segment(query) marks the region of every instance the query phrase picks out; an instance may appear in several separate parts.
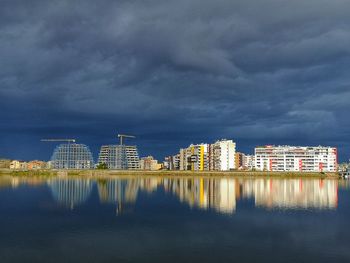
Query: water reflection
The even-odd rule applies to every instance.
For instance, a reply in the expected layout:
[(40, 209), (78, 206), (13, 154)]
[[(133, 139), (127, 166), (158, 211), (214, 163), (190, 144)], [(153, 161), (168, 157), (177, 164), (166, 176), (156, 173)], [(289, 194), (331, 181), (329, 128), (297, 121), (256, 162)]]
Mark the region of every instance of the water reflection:
[(91, 194), (93, 186), (93, 182), (89, 179), (60, 179), (56, 178), (54, 179), (50, 179), (47, 183), (51, 190), (53, 197), (59, 204), (63, 205), (72, 209), (76, 206), (85, 202)]
[(151, 193), (162, 189), (167, 195), (175, 195), (183, 203), (191, 207), (206, 210), (211, 209), (220, 213), (232, 214), (236, 211), (237, 201), (244, 199), (254, 200), (255, 206), (270, 209), (276, 208), (281, 209), (335, 209), (338, 204), (338, 187), (348, 189), (349, 181), (310, 179), (246, 178), (178, 177), (141, 177), (97, 179), (93, 178), (78, 178), (56, 177), (48, 179), (11, 177), (0, 178), (0, 188), (15, 188), (21, 185), (38, 185), (47, 184), (51, 190), (54, 200), (61, 205), (72, 209), (77, 206), (87, 201), (96, 185), (99, 199), (101, 203), (115, 204), (116, 212), (120, 213), (126, 207), (132, 208), (136, 202), (140, 192)]

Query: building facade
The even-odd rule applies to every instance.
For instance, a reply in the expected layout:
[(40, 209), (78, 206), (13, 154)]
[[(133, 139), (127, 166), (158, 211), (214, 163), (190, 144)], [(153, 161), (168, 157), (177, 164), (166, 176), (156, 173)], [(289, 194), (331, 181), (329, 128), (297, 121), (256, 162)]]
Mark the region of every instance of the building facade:
[(235, 168), (238, 169), (243, 169), (243, 162), (244, 154), (239, 152), (236, 152), (235, 155)]
[(337, 149), (332, 147), (325, 147), (321, 146), (313, 147), (285, 146), (278, 146), (266, 145), (268, 146), (256, 147), (255, 150), (255, 169), (262, 171), (272, 171), (315, 172), (337, 172)]
[(83, 144), (69, 143), (67, 144), (61, 144), (57, 146), (53, 153), (51, 160), (51, 167), (54, 169), (93, 169), (94, 165), (92, 154), (88, 146)]
[(208, 153), (209, 149), (209, 145), (207, 144), (192, 144), (187, 148), (180, 149), (179, 158), (179, 169), (182, 170), (200, 171), (209, 170), (209, 157)]
[(137, 148), (136, 146), (122, 145), (103, 145), (100, 150), (98, 161), (99, 164), (106, 164), (108, 169), (128, 170), (129, 169), (140, 169), (140, 162)]
[(209, 170), (223, 171), (227, 171), (235, 169), (236, 167), (235, 163), (236, 145), (232, 140), (220, 140), (210, 145), (209, 156)]
[(160, 170), (162, 167), (162, 165), (158, 163), (158, 160), (154, 159), (153, 156), (148, 156), (140, 159), (140, 169), (143, 170)]

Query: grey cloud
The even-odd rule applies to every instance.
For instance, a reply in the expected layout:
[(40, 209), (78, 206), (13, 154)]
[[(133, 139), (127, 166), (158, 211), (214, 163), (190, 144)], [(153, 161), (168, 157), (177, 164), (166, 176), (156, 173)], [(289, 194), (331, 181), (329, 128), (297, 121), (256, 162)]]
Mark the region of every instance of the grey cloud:
[[(118, 130), (138, 134), (140, 147), (148, 150), (143, 154), (153, 154), (159, 157), (175, 152), (177, 148), (191, 142), (210, 140), (224, 137), (236, 139), (240, 150), (250, 152), (255, 144), (290, 142), (297, 144), (334, 144), (339, 147), (343, 159), (348, 158), (350, 124), (346, 115), (349, 109), (349, 51), (350, 34), (349, 1), (341, 0), (279, 1), (182, 0), (176, 1), (153, 0), (149, 1), (70, 1), (16, 1), (1, 2), (0, 18), (0, 111), (6, 112), (0, 125), (1, 132), (7, 139), (0, 142), (0, 155), (15, 155), (17, 149), (10, 149), (11, 133), (24, 135), (23, 145), (33, 145), (37, 137), (55, 134), (79, 136), (96, 149)], [(39, 148), (32, 151), (17, 151), (25, 158), (44, 157)]]

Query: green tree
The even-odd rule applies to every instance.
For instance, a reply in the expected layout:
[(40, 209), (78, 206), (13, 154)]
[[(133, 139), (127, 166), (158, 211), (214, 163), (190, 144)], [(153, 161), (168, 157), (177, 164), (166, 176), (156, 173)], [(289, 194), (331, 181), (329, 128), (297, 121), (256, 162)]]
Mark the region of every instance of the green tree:
[(96, 168), (99, 169), (108, 169), (107, 164), (105, 163), (101, 163), (99, 164), (98, 164)]

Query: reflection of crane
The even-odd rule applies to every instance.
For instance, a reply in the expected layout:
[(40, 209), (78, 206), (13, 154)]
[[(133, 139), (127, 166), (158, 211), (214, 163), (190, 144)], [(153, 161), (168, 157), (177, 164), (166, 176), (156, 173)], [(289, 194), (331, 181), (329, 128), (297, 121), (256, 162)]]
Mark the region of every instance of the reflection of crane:
[(136, 137), (132, 135), (118, 134), (118, 138), (120, 138), (120, 145), (123, 145), (123, 138), (136, 138)]
[(42, 142), (65, 142), (72, 143), (70, 142), (75, 143), (76, 141), (76, 139), (41, 139)]

